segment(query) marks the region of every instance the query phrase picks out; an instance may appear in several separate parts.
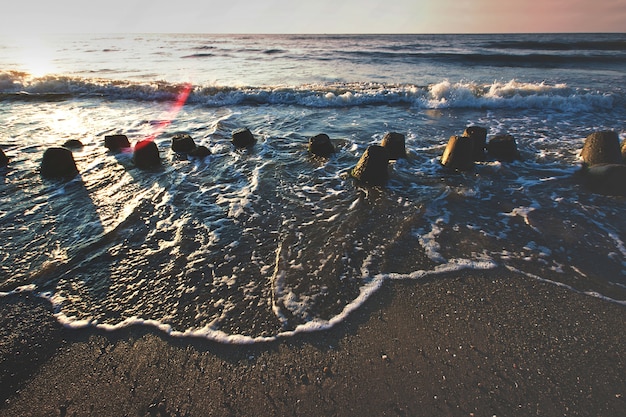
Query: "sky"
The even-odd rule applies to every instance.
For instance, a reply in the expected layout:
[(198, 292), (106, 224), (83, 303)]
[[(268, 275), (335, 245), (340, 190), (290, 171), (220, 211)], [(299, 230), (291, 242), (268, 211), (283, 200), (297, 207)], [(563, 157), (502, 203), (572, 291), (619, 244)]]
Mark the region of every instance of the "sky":
[(291, 0), (108, 0), (104, 2), (93, 2), (82, 0), (14, 0), (4, 4), (0, 24), (0, 33), (136, 33), (141, 32), (166, 33), (451, 33), (611, 32), (626, 32), (626, 0), (307, 0), (303, 1)]

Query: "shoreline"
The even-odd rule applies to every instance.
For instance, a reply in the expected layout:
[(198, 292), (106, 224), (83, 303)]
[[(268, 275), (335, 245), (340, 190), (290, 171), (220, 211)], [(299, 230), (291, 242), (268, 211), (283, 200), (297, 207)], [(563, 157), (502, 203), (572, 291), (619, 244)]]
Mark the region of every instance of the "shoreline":
[(68, 330), (55, 321), (45, 301), (23, 294), (0, 298), (1, 339), (0, 346), (0, 416), (123, 416), (290, 415), (313, 416), (418, 415), (485, 416), (535, 415), (620, 416), (626, 411), (626, 319), (626, 307), (497, 268), (492, 270), (462, 270), (415, 281), (388, 281), (359, 308), (331, 329), (250, 345), (228, 345), (201, 339), (172, 337), (148, 327), (131, 327), (110, 332), (94, 329)]

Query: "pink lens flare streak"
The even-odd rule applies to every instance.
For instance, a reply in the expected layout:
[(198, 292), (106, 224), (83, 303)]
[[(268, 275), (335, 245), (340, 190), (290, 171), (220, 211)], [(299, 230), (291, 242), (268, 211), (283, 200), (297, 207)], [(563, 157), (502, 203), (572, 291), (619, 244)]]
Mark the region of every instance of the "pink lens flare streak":
[(172, 122), (176, 117), (186, 102), (192, 90), (192, 83), (184, 83), (178, 93), (176, 99), (171, 108), (168, 112), (166, 117), (158, 123), (153, 133), (145, 139), (137, 143), (136, 147), (140, 147), (152, 141), (162, 133)]

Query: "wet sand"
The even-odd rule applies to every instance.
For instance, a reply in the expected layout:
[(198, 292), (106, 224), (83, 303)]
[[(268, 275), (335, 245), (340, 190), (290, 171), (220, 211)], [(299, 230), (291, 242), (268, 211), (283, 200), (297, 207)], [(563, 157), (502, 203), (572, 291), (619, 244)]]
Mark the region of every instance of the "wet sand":
[(426, 281), (390, 281), (345, 322), (327, 331), (312, 333), (264, 344), (233, 346), (197, 339), (175, 339), (155, 330), (135, 327), (113, 332), (63, 329), (56, 323), (45, 302), (25, 295), (0, 298), (0, 416), (446, 416), (626, 416), (626, 307), (516, 274), (504, 269), (485, 271), (464, 271), (441, 275)]

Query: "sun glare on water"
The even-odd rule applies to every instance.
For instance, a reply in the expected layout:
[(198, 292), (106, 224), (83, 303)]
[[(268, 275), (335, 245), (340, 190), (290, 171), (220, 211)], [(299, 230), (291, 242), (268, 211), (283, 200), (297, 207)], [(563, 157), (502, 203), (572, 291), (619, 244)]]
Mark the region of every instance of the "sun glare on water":
[(35, 77), (39, 77), (57, 72), (57, 69), (54, 64), (53, 53), (50, 47), (46, 44), (45, 39), (34, 37), (25, 37), (16, 39), (17, 54), (16, 59), (23, 68), (24, 71)]

